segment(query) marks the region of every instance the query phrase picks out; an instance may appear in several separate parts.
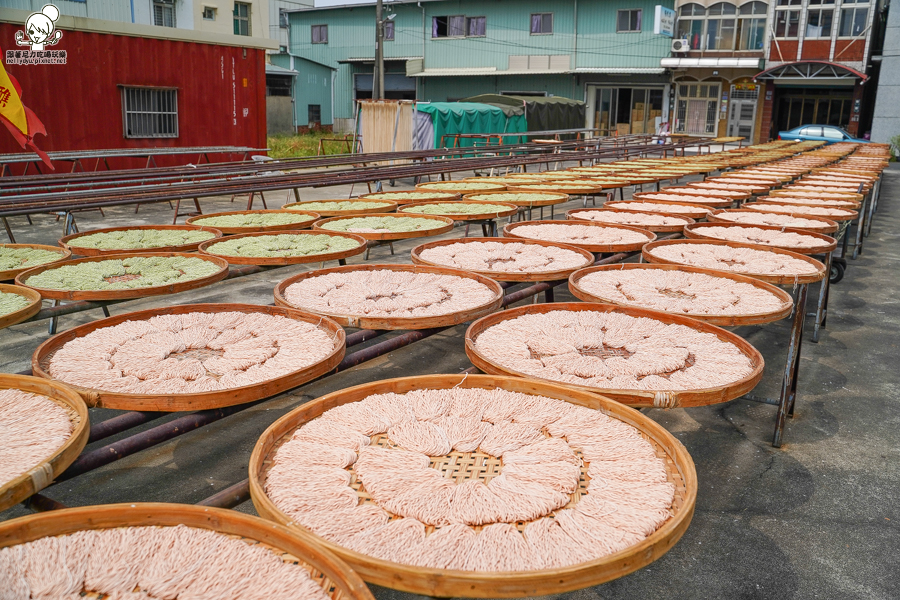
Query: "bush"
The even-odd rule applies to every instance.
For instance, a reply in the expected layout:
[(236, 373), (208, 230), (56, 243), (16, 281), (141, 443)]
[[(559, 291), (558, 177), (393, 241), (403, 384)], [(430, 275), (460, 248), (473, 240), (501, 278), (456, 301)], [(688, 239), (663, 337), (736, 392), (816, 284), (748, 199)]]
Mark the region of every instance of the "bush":
[[(291, 158), (317, 155), (320, 141), (324, 138), (333, 139), (342, 139), (343, 135), (333, 133), (326, 131), (317, 131), (309, 133), (293, 135), (281, 134), (268, 137), (267, 143), (269, 156), (273, 158)], [(334, 141), (323, 141), (324, 154), (339, 154), (348, 152), (346, 144)]]

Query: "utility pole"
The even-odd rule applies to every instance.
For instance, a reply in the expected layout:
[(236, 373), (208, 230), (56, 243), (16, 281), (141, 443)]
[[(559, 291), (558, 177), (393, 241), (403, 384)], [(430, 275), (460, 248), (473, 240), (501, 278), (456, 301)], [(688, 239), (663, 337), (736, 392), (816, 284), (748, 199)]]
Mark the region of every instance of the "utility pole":
[(373, 99), (379, 100), (384, 98), (384, 56), (383, 52), (384, 32), (383, 7), (383, 0), (377, 0), (376, 7), (376, 48), (375, 61), (373, 77)]

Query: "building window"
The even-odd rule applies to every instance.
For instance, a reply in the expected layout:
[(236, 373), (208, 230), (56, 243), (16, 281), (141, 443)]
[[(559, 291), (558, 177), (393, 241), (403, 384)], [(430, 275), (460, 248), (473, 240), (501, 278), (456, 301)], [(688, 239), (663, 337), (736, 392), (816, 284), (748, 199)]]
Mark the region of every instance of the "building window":
[(250, 4), (238, 2), (235, 1), (233, 15), (233, 24), (234, 34), (237, 35), (249, 36), (251, 31), (250, 24)]
[(383, 26), (384, 24), (383, 39), (386, 41), (393, 41), (395, 38), (395, 27), (393, 21), (384, 21)]
[(537, 13), (535, 14), (531, 14), (530, 29), (530, 33), (533, 35), (546, 34), (552, 34), (553, 30), (553, 13)]
[(308, 107), (308, 121), (310, 124), (315, 123), (321, 123), (321, 105), (310, 104)]
[(456, 15), (454, 16), (440, 16), (432, 18), (432, 38), (457, 37), (464, 37), (466, 30), (466, 17), (462, 15)]
[(706, 41), (704, 50), (732, 50), (734, 47), (736, 20), (735, 16), (737, 12), (735, 5), (729, 3), (721, 2), (712, 5), (708, 11), (707, 30), (705, 39)]
[(633, 10), (617, 10), (617, 32), (641, 32), (642, 9), (635, 9)]
[(741, 6), (739, 10), (738, 29), (738, 50), (763, 50), (766, 22), (767, 4), (763, 2), (751, 2)]
[(154, 25), (168, 27), (176, 27), (174, 0), (154, 0), (153, 5), (153, 17)]
[(279, 9), (279, 27), (285, 29), (289, 28), (289, 19), (288, 12), (284, 9)]
[[(807, 12), (807, 21), (805, 33), (805, 38), (830, 38), (831, 36), (833, 21), (833, 10), (834, 0), (810, 0)], [(824, 5), (826, 8), (819, 8)]]
[[(866, 29), (869, 7), (866, 1), (852, 0), (844, 0), (842, 6), (839, 33), (839, 37), (855, 37), (861, 35)], [(846, 6), (854, 4), (858, 6)]]
[(775, 16), (775, 22), (774, 33), (776, 38), (796, 38), (799, 34), (799, 27), (800, 9), (789, 8), (795, 6), (799, 7), (802, 0), (777, 0), (777, 4)]
[(328, 25), (311, 25), (311, 42), (314, 44), (328, 44)]
[(486, 34), (486, 17), (468, 17), (466, 20), (466, 37), (484, 37)]
[(681, 133), (699, 135), (715, 134), (718, 118), (719, 84), (692, 83), (692, 84), (678, 84), (678, 96), (676, 102), (676, 112), (675, 133)]
[(172, 89), (122, 87), (123, 129), (126, 138), (174, 138), (178, 136), (177, 90)]
[(203, 20), (215, 21), (216, 17), (217, 10), (215, 7), (203, 6), (202, 16)]
[(701, 40), (703, 36), (704, 20), (706, 13), (705, 9), (701, 4), (692, 3), (680, 7), (677, 25), (677, 38), (687, 40), (691, 49), (697, 50), (701, 49)]

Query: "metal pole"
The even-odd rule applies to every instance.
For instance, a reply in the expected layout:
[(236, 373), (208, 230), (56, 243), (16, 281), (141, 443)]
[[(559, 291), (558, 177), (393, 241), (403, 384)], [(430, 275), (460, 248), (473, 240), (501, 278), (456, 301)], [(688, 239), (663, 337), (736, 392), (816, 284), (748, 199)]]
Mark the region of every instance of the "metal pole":
[(377, 0), (376, 7), (376, 42), (375, 71), (373, 75), (373, 99), (380, 100), (384, 98), (384, 71), (383, 38), (384, 27), (383, 18), (383, 0)]

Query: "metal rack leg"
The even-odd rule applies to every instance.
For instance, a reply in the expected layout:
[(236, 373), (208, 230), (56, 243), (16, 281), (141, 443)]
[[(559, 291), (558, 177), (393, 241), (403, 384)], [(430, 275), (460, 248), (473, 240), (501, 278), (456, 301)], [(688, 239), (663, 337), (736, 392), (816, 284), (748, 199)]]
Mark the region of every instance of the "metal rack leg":
[(827, 307), (830, 290), (830, 275), (833, 258), (831, 251), (826, 255), (825, 266), (825, 276), (821, 282), (815, 315), (815, 325), (812, 340), (814, 343), (818, 343), (820, 331), (825, 325), (827, 311)]
[(799, 362), (802, 343), (803, 328), (806, 314), (805, 307), (808, 294), (808, 284), (802, 284), (798, 291), (790, 340), (776, 419), (775, 429), (772, 443), (774, 447), (781, 447), (786, 417), (792, 415), (796, 397), (797, 383), (799, 371)]
[(864, 234), (867, 238), (870, 235), (872, 220), (875, 211), (876, 203), (876, 191), (877, 187), (874, 185), (870, 194), (869, 207), (868, 214), (866, 218), (866, 222)]
[(864, 196), (863, 201), (859, 209), (859, 215), (857, 219), (857, 224), (856, 239), (854, 245), (853, 253), (851, 258), (855, 260), (862, 251), (863, 241), (863, 236), (866, 225), (866, 219), (867, 201), (869, 195)]

